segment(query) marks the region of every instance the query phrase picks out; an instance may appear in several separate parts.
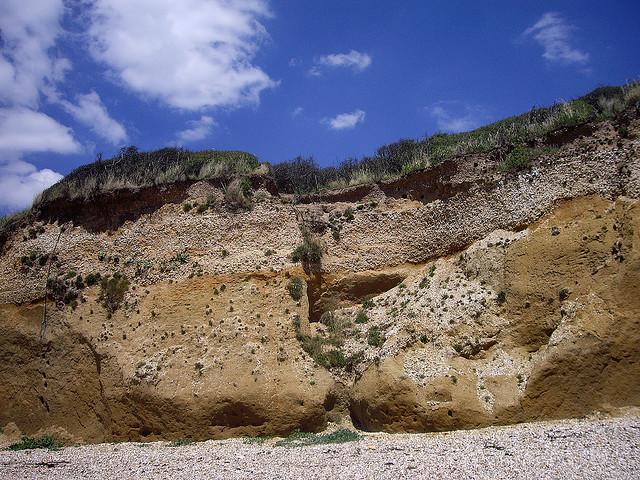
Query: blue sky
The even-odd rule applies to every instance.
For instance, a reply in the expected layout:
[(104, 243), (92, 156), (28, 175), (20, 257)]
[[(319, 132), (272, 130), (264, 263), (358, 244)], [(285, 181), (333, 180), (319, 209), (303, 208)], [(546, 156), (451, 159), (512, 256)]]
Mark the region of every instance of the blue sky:
[(578, 96), (602, 84), (619, 84), (639, 77), (640, 1), (603, 1), (439, 1), (181, 0), (1, 0), (0, 11), (0, 213), (28, 207), (34, 195), (79, 165), (93, 160), (98, 152), (109, 158), (123, 145), (135, 145), (144, 150), (177, 144), (192, 149), (234, 149), (250, 151), (269, 163), (312, 154), (321, 165), (332, 165), (347, 157), (373, 153), (378, 146), (403, 138), (416, 138), (436, 132), (467, 130), (531, 108)]

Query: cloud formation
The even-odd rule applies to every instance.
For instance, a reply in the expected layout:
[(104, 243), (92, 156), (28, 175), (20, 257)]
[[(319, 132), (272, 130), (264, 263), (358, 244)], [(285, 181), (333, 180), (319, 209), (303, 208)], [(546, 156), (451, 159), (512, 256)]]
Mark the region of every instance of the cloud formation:
[(24, 153), (37, 152), (76, 153), (81, 152), (81, 147), (74, 138), (71, 129), (62, 125), (46, 114), (23, 107), (15, 107), (13, 108), (0, 108), (0, 154), (11, 152), (13, 157)]
[(313, 66), (306, 71), (308, 75), (317, 77), (322, 75), (323, 69), (330, 68), (347, 68), (352, 70), (357, 73), (362, 72), (371, 65), (372, 59), (369, 54), (353, 50), (352, 50), (346, 53), (327, 54), (316, 58)]
[(178, 132), (178, 142), (182, 143), (198, 141), (203, 139), (210, 135), (212, 128), (217, 124), (212, 117), (203, 115), (199, 120), (188, 122), (189, 128)]
[(0, 197), (0, 210), (15, 211), (29, 206), (36, 195), (55, 183), (61, 179), (62, 175), (47, 168), (39, 170), (33, 165), (18, 159), (17, 160), (0, 162), (0, 191), (4, 192)]
[(72, 66), (68, 59), (50, 54), (50, 50), (55, 44), (57, 38), (61, 31), (60, 21), (64, 11), (63, 0), (40, 0), (36, 2), (29, 2), (28, 7), (23, 0), (1, 0), (0, 5), (0, 31), (2, 35), (0, 45), (0, 103), (19, 105), (37, 108), (41, 89), (46, 85), (50, 85), (63, 78), (65, 72)]
[(365, 121), (365, 112), (359, 109), (349, 113), (343, 113), (338, 115), (333, 118), (326, 120), (331, 129), (337, 130), (350, 129), (361, 123)]
[(114, 145), (119, 145), (126, 141), (128, 137), (124, 127), (118, 122), (110, 117), (100, 97), (94, 90), (89, 93), (77, 96), (77, 102), (75, 104), (65, 100), (60, 100), (60, 103), (64, 109), (80, 123), (87, 126), (97, 135)]
[(544, 48), (543, 56), (547, 61), (564, 64), (586, 64), (589, 60), (589, 54), (572, 46), (570, 40), (571, 33), (575, 28), (566, 22), (562, 16), (557, 12), (547, 12), (532, 26), (522, 34), (526, 37), (531, 37)]
[(352, 49), (352, 50), (347, 53), (328, 54), (320, 57), (317, 63), (324, 66), (334, 68), (350, 68), (357, 72), (361, 72), (371, 65), (372, 59), (370, 55)]
[(263, 0), (139, 0), (93, 0), (90, 4), (90, 49), (94, 58), (108, 66), (117, 79), (133, 91), (144, 96), (158, 99), (170, 106), (190, 110), (222, 106), (231, 107), (258, 103), (261, 92), (277, 84), (266, 73), (251, 63), (260, 45), (268, 36), (259, 20), (270, 15), (267, 2)]
[(26, 153), (46, 152), (63, 153), (77, 153), (82, 149), (73, 137), (71, 130), (45, 114), (25, 107), (15, 107), (13, 108), (0, 108), (0, 189), (3, 193), (0, 197), (0, 211), (12, 211), (28, 207), (36, 195), (61, 179), (62, 175), (48, 168), (39, 170), (32, 164), (25, 161), (20, 158)]
[(478, 107), (470, 107), (454, 101), (443, 101), (426, 108), (430, 115), (435, 119), (438, 130), (442, 132), (451, 133), (457, 133), (472, 130), (481, 126), (485, 118), (482, 110)]
[(60, 179), (61, 175), (50, 169), (39, 169), (22, 159), (24, 154), (36, 152), (75, 153), (81, 149), (71, 130), (46, 114), (38, 111), (42, 90), (53, 88), (71, 67), (70, 61), (51, 52), (61, 31), (60, 21), (64, 11), (63, 0), (44, 0), (29, 3), (27, 9), (24, 0), (3, 0), (0, 4), (0, 31), (2, 35), (0, 45), (0, 192), (0, 211), (15, 210), (29, 206), (35, 195)]

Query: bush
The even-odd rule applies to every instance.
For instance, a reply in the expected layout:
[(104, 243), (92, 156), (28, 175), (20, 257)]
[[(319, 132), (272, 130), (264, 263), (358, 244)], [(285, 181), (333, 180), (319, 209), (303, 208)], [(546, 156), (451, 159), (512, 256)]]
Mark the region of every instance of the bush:
[(345, 209), (344, 214), (346, 221), (350, 222), (354, 220), (354, 214), (353, 209), (349, 207), (350, 208)]
[(529, 168), (532, 158), (534, 158), (533, 149), (522, 146), (516, 146), (508, 155), (504, 162), (502, 163), (501, 168), (504, 171), (520, 171)]
[(101, 274), (97, 272), (96, 273), (92, 273), (88, 274), (85, 280), (87, 286), (92, 286), (97, 284), (101, 279)]
[(112, 277), (103, 277), (101, 281), (101, 293), (99, 299), (109, 314), (113, 314), (120, 306), (129, 287), (129, 281), (125, 276), (119, 273), (115, 273)]
[(301, 299), (303, 288), (303, 281), (298, 277), (292, 277), (287, 286), (290, 296), (296, 301)]
[(21, 441), (11, 445), (6, 449), (13, 451), (25, 450), (30, 449), (45, 449), (56, 450), (62, 447), (51, 435), (46, 435), (41, 437), (36, 438), (32, 438), (27, 436), (22, 436)]
[(271, 173), (277, 186), (279, 191), (287, 193), (302, 194), (317, 191), (321, 174), (321, 170), (316, 163), (313, 157), (305, 158), (298, 156), (292, 160), (276, 164), (271, 166)]
[(371, 299), (366, 299), (362, 304), (363, 309), (369, 309), (374, 307), (375, 305), (374, 301)]
[(355, 321), (356, 324), (363, 324), (368, 322), (369, 320), (368, 316), (367, 315), (364, 310), (360, 310), (357, 315)]
[[(333, 315), (322, 315), (326, 320), (329, 332), (329, 337), (324, 337), (320, 335), (311, 336), (307, 335), (302, 332), (300, 318), (296, 316), (293, 321), (296, 337), (300, 343), (303, 350), (318, 364), (328, 369), (349, 367), (355, 360), (353, 357), (346, 358), (343, 351), (339, 348), (343, 343), (343, 331), (349, 325), (345, 323), (337, 321)], [(325, 346), (331, 345), (335, 348), (325, 352)]]
[(292, 260), (296, 262), (300, 261), (309, 264), (319, 264), (323, 254), (320, 244), (309, 235), (305, 235), (304, 238), (303, 243), (297, 247), (292, 254)]
[(515, 147), (507, 156), (500, 166), (501, 170), (506, 172), (513, 171), (521, 171), (530, 168), (532, 161), (545, 154), (550, 154), (556, 151), (556, 148), (549, 147), (531, 148), (520, 145)]
[(384, 339), (380, 332), (378, 327), (373, 326), (368, 329), (367, 335), (367, 341), (370, 346), (379, 347), (384, 343)]

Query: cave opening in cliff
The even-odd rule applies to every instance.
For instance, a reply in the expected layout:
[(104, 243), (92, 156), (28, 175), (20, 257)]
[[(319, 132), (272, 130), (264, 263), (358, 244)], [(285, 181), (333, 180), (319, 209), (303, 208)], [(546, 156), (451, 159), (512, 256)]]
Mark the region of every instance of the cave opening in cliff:
[(359, 273), (337, 274), (328, 274), (316, 273), (307, 280), (307, 291), (309, 306), (309, 322), (318, 322), (324, 313), (338, 309), (360, 304), (397, 286), (405, 279), (406, 275), (401, 272), (363, 272)]

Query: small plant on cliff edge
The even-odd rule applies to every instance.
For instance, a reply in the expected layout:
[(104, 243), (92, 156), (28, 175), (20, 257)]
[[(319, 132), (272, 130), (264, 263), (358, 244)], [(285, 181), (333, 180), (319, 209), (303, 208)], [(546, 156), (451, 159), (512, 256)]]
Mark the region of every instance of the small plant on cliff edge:
[(300, 300), (302, 294), (303, 288), (303, 284), (302, 280), (298, 277), (292, 277), (287, 286), (290, 295), (295, 301)]
[(119, 307), (129, 287), (129, 281), (125, 276), (119, 273), (115, 273), (112, 277), (103, 277), (101, 281), (101, 291), (99, 299), (107, 311), (109, 315), (113, 314)]

